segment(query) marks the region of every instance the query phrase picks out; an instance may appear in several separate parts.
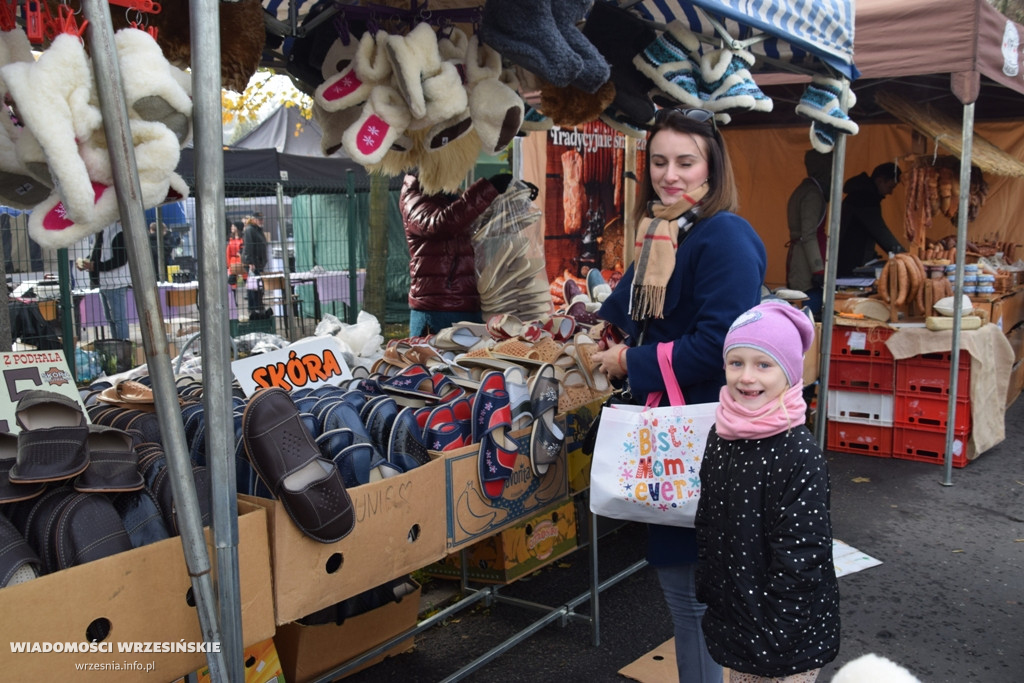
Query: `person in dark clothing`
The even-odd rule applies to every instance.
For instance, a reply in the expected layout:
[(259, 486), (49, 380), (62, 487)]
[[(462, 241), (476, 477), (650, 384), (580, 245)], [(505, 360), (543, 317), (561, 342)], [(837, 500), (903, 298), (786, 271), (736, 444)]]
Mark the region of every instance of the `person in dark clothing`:
[(460, 321), (482, 322), (481, 309), (471, 231), (475, 221), (509, 185), (513, 176), (504, 174), (476, 181), (460, 195), (442, 193), (430, 195), (424, 193), (416, 176), (410, 174), (405, 177), (400, 196), (400, 206), (406, 238), (410, 252), (410, 289), (408, 300), (410, 311), (409, 336), (415, 337), (433, 334)]
[[(749, 222), (735, 213), (738, 206), (736, 186), (726, 144), (713, 124), (711, 111), (660, 109), (647, 139), (648, 165), (632, 224), (642, 245), (637, 256), (597, 314), (619, 330), (627, 341), (592, 354), (591, 361), (614, 382), (624, 381), (634, 401), (643, 404), (651, 392), (667, 393), (657, 357), (659, 343), (672, 343), (672, 366), (687, 404), (716, 402), (725, 378), (721, 345), (734, 318), (759, 302), (767, 261), (765, 246)], [(693, 528), (648, 524), (647, 560), (655, 567), (673, 622), (679, 680), (689, 683), (721, 683), (724, 673), (708, 652), (700, 626), (704, 605), (697, 600), (694, 579), (697, 560), (697, 538)]]
[(181, 244), (181, 238), (177, 233), (170, 231), (166, 225), (161, 222), (163, 263), (159, 262), (160, 248), (158, 241), (158, 227), (156, 221), (149, 224), (148, 237), (157, 281), (166, 279), (166, 266), (172, 264), (173, 258), (173, 250)]
[[(241, 257), (243, 265), (248, 272), (248, 279), (261, 276), (266, 268), (268, 260), (268, 243), (262, 227), (263, 214), (258, 212), (245, 218)], [(264, 292), (262, 287), (252, 288), (247, 279), (247, 300), (250, 319), (265, 319), (273, 316), (273, 310), (263, 308), (263, 296)]]
[(901, 171), (895, 163), (884, 163), (877, 166), (870, 175), (862, 173), (849, 179), (843, 187), (846, 196), (842, 205), (837, 277), (850, 277), (854, 275), (854, 269), (876, 258), (876, 245), (886, 252), (899, 253), (906, 251), (886, 225), (881, 213), (881, 201), (892, 192), (900, 181)]
[(89, 259), (77, 259), (76, 268), (88, 271), (91, 287), (100, 289), (100, 294), (113, 339), (130, 339), (127, 302), (127, 294), (131, 279), (128, 255), (121, 224), (116, 222), (96, 234)]
[(827, 239), (826, 223), (831, 180), (832, 154), (822, 154), (812, 149), (805, 153), (804, 162), (807, 175), (790, 196), (787, 207), (787, 216), (790, 239), (788, 243), (786, 278), (788, 288), (804, 292), (808, 297), (807, 305), (816, 316), (820, 316), (823, 291), (825, 251)]
[(821, 667), (835, 658), (840, 646), (839, 588), (835, 572), (830, 511), (830, 484), (826, 458), (805, 423), (806, 408), (802, 388), (803, 355), (813, 343), (815, 332), (808, 315), (783, 302), (767, 301), (738, 316), (724, 339), (725, 380), (700, 469), (701, 491), (695, 523), (699, 552), (696, 580), (697, 597), (708, 606), (701, 625), (712, 658), (729, 669), (731, 683), (813, 683)]

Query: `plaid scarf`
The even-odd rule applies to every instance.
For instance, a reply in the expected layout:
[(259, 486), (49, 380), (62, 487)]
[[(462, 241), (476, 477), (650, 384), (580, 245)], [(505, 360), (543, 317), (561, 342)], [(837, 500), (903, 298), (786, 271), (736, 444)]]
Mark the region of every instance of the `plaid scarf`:
[(638, 253), (629, 311), (632, 319), (637, 322), (650, 318), (663, 318), (666, 288), (675, 266), (675, 259), (679, 235), (690, 229), (695, 221), (699, 205), (707, 190), (707, 185), (703, 185), (688, 194), (684, 193), (680, 200), (669, 206), (656, 202), (651, 202), (648, 207), (649, 216), (641, 219), (636, 233), (638, 237), (635, 248)]

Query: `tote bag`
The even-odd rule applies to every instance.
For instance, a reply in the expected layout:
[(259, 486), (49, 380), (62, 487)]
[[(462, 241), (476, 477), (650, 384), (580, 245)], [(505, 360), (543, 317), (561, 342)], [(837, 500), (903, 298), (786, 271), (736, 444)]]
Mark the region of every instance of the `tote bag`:
[(591, 463), (590, 508), (593, 513), (617, 519), (675, 526), (693, 527), (700, 493), (699, 472), (709, 431), (714, 424), (718, 402), (686, 405), (671, 365), (671, 342), (658, 345), (658, 358), (671, 405), (657, 408), (662, 392), (651, 393), (646, 406), (619, 404), (604, 407), (601, 412), (596, 445)]

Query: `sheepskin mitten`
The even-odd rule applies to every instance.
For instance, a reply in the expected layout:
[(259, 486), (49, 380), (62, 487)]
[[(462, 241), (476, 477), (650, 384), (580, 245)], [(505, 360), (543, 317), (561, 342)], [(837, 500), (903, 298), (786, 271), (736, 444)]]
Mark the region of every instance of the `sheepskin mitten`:
[(702, 96), (699, 65), (700, 53), (700, 42), (698, 37), (690, 31), (685, 22), (677, 19), (670, 23), (664, 32), (641, 52), (633, 58), (633, 65), (659, 88), (678, 102), (692, 107), (701, 108), (705, 106), (706, 96)]
[(385, 83), (391, 75), (391, 65), (384, 48), (389, 35), (382, 31), (375, 34), (368, 32), (363, 34), (355, 54), (349, 66), (325, 80), (315, 91), (314, 98), (324, 110), (332, 112), (359, 105), (366, 101), (375, 85)]
[(849, 118), (847, 113), (857, 102), (852, 90), (848, 90), (846, 100), (841, 102), (843, 86), (839, 80), (816, 74), (808, 85), (795, 109), (797, 113), (818, 122), (827, 124), (839, 132), (855, 136), (859, 131), (859, 126)]
[(368, 100), (364, 105), (359, 119), (348, 128), (343, 136), (343, 145), (351, 158), (362, 165), (379, 163), (395, 140), (405, 132), (411, 120), (410, 112), (403, 97), (396, 89), (389, 86), (377, 85), (373, 89)]
[(577, 25), (586, 15), (594, 0), (551, 0), (552, 16), (565, 41), (583, 60), (583, 67), (570, 84), (575, 87), (590, 93), (596, 92), (610, 78), (610, 66), (602, 54), (580, 30)]
[(730, 109), (751, 110), (768, 112), (772, 110), (773, 101), (763, 93), (753, 80), (748, 68), (756, 62), (754, 56), (748, 50), (734, 50), (723, 48), (718, 50), (707, 52), (700, 59), (701, 82), (698, 87), (706, 93), (706, 108), (712, 111), (722, 111)]
[(631, 126), (650, 123), (653, 119), (655, 108), (647, 92), (656, 86), (633, 64), (633, 58), (658, 38), (655, 30), (646, 22), (634, 13), (607, 2), (595, 2), (583, 29), (583, 34), (605, 58), (610, 66), (610, 80), (615, 84), (616, 96), (612, 105), (619, 113), (616, 119), (627, 118), (631, 120)]
[(424, 91), (424, 81), (440, 73), (442, 62), (436, 32), (429, 23), (424, 22), (417, 25), (405, 36), (397, 35), (388, 36), (385, 48), (394, 76), (394, 84), (405, 100), (413, 120), (427, 117), (426, 95)]
[(479, 33), (482, 41), (499, 52), (502, 56), (532, 72), (552, 85), (568, 86), (584, 68), (583, 60), (565, 39), (552, 13), (552, 5), (563, 0), (489, 0), (484, 4)]
[(6, 84), (13, 100), (16, 117), (38, 143), (54, 180), (58, 187), (68, 215), (74, 220), (87, 220), (91, 214), (95, 195), (85, 164), (77, 153), (77, 141), (86, 139), (103, 124), (98, 106), (94, 105), (92, 71), (83, 43), (74, 35), (62, 33), (56, 37), (48, 49), (34, 63), (16, 62), (0, 67), (0, 76)]

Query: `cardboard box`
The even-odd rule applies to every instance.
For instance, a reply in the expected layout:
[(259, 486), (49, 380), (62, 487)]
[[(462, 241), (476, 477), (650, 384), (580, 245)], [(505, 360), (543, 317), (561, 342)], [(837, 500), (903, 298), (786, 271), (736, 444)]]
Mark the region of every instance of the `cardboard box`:
[(1018, 398), (1024, 386), (1024, 359), (1014, 364), (1009, 381), (1007, 399), (1007, 408)]
[[(175, 537), (37, 578), (21, 584), (0, 589), (0, 633), (8, 653), (8, 642), (47, 645), (85, 644), (97, 633), (98, 645), (109, 646), (110, 652), (30, 652), (5, 655), (3, 665), (4, 678), (14, 681), (72, 680), (110, 683), (114, 681), (164, 683), (205, 666), (205, 654), (198, 652), (120, 652), (122, 647), (148, 644), (199, 643), (203, 640), (196, 609), (192, 604), (192, 590), (180, 538)], [(244, 646), (272, 638), (274, 630), (266, 514), (261, 508), (239, 502), (238, 557)], [(207, 528), (207, 546), (212, 558), (212, 535)], [(81, 670), (80, 665), (96, 666), (98, 670)]]
[[(487, 583), (508, 584), (560, 558), (577, 547), (577, 524), (574, 501), (569, 498), (491, 537), (479, 541), (466, 549), (468, 578)], [(427, 573), (448, 578), (461, 578), (461, 553), (451, 555), (425, 569)]]
[[(273, 639), (271, 638), (245, 648), (243, 652), (244, 662), (244, 683), (286, 683), (277, 651)], [(212, 683), (209, 668), (204, 666), (196, 672), (196, 683)]]
[(593, 423), (599, 415), (605, 399), (601, 398), (574, 409), (561, 416), (565, 424), (565, 447), (568, 466), (568, 484), (570, 493), (577, 493), (589, 488), (592, 454), (585, 454), (582, 449), (583, 441)]
[[(420, 590), (417, 585), (417, 590), (397, 602), (389, 603), (369, 612), (347, 619), (340, 625), (305, 626), (297, 623), (281, 625), (274, 638), (286, 680), (290, 683), (303, 683), (335, 668), (386, 641), (415, 626), (418, 619)], [(410, 636), (379, 655), (349, 672), (345, 676), (367, 668), (390, 656), (402, 653), (413, 646), (414, 638)]]
[[(501, 498), (492, 501), (482, 491), (479, 473), (479, 444), (441, 453), (430, 452), (444, 464), (447, 520), (447, 541), (448, 553), (500, 532), (568, 495), (566, 455), (564, 445), (557, 457), (542, 477), (538, 478), (533, 475), (529, 454), (530, 429), (526, 428), (509, 434), (519, 444), (518, 456)], [(558, 425), (564, 429), (564, 421)]]
[(285, 624), (437, 561), (446, 554), (445, 465), (440, 460), (432, 462), (395, 477), (349, 489), (355, 509), (356, 521), (354, 530), (337, 543), (325, 544), (304, 536), (278, 501), (242, 496), (244, 500), (266, 507), (273, 571), (273, 592), (276, 624)]

